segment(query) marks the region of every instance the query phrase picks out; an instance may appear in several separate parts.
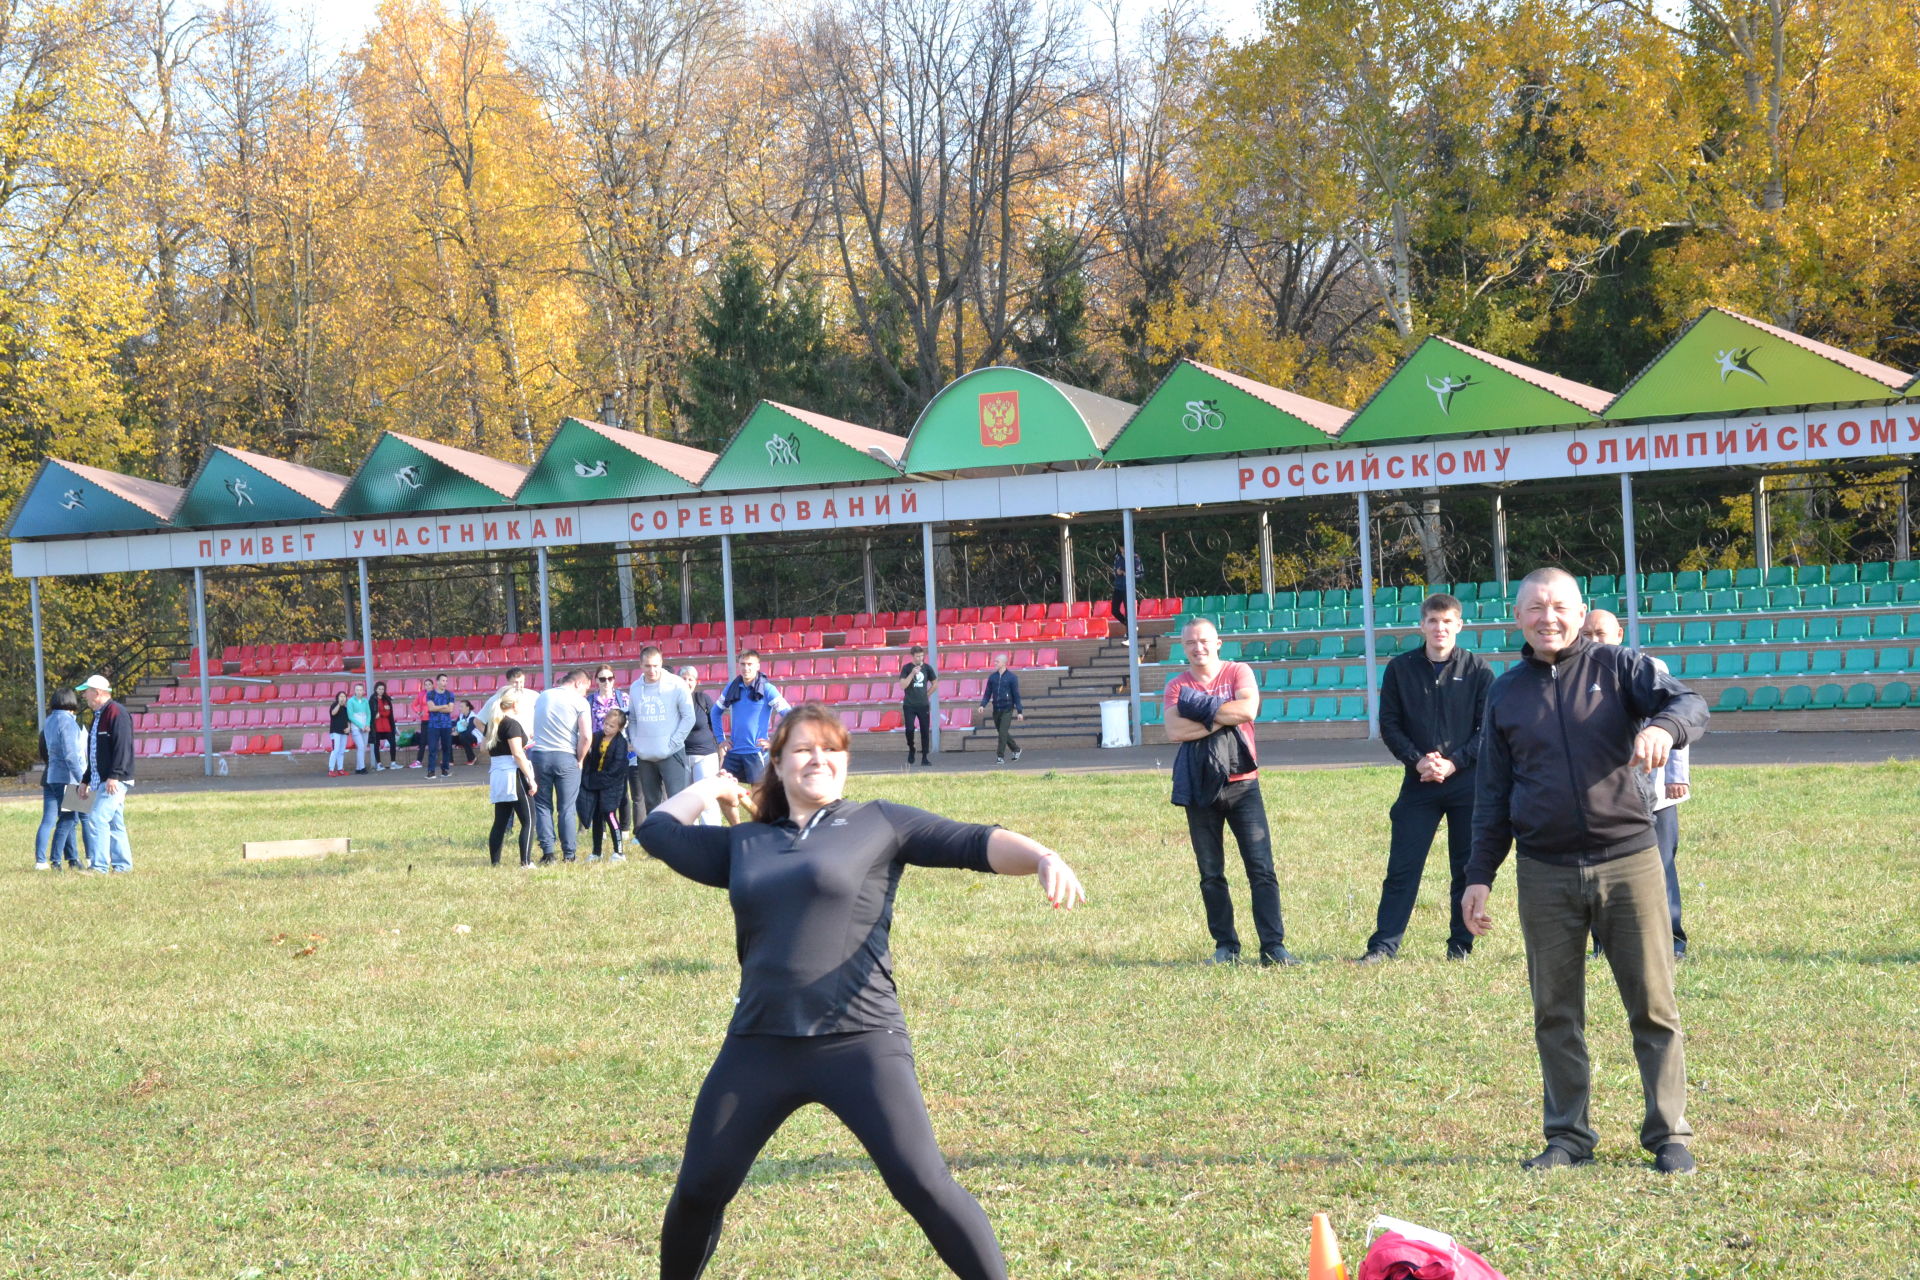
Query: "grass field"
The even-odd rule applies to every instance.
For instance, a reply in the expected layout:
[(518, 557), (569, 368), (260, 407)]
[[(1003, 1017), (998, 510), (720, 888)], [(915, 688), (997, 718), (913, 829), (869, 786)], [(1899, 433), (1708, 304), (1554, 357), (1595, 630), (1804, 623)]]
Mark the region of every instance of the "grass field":
[[(1395, 775), (1383, 770), (1276, 775), (1267, 779), (1291, 947), (1309, 963), (1292, 971), (1210, 969), (1189, 852), (1161, 776), (855, 778), (855, 790), (1023, 829), (1070, 855), (1093, 897), (1081, 912), (1048, 912), (1031, 881), (910, 871), (894, 928), (897, 972), (935, 1125), (960, 1178), (986, 1205), (1017, 1277), (1302, 1277), (1310, 1211), (1329, 1211), (1356, 1270), (1367, 1220), (1384, 1211), (1454, 1232), (1515, 1280), (1530, 1277), (1912, 1276), (1920, 1273), (1920, 766), (1698, 770), (1681, 846), (1695, 956), (1680, 972), (1700, 1175), (1657, 1179), (1635, 1144), (1640, 1096), (1617, 999), (1603, 974), (1592, 977), (1598, 1167), (1541, 1179), (1515, 1167), (1538, 1147), (1538, 1083), (1509, 873), (1495, 890), (1496, 931), (1466, 965), (1441, 962), (1446, 921), (1437, 856), (1401, 963), (1367, 971), (1347, 966), (1370, 930)], [(735, 973), (726, 900), (647, 861), (527, 872), (485, 866), (483, 791), (451, 787), (135, 798), (136, 875), (114, 879), (33, 873), (27, 851), (38, 806), (0, 805), (6, 984), (0, 988), (0, 1276), (648, 1276), (691, 1099), (729, 1016)], [(730, 1218), (713, 1277), (934, 1277), (944, 1273), (838, 1122), (817, 1109), (797, 1115), (768, 1148)], [(314, 863), (240, 864), (241, 839), (353, 835), (356, 854)]]

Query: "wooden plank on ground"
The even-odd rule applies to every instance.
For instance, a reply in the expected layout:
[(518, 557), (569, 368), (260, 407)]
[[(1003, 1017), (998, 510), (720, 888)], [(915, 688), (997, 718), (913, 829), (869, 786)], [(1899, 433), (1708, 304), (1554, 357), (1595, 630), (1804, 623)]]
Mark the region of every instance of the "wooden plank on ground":
[(243, 842), (243, 860), (257, 860), (322, 857), (332, 854), (347, 854), (351, 852), (351, 840), (345, 838)]

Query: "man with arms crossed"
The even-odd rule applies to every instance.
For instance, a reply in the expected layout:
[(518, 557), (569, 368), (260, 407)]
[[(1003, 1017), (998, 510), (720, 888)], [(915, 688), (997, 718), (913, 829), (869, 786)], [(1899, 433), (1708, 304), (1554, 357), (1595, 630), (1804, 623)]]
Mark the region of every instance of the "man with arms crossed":
[[(1181, 635), (1190, 665), (1164, 688), (1164, 724), (1167, 740), (1181, 744), (1174, 767), (1174, 802), (1185, 809), (1209, 930), (1217, 946), (1209, 963), (1237, 963), (1241, 952), (1225, 873), (1223, 827), (1231, 827), (1247, 875), (1262, 965), (1291, 965), (1299, 963), (1284, 945), (1284, 929), (1263, 799), (1258, 780), (1253, 728), (1260, 701), (1255, 673), (1245, 663), (1220, 661), (1218, 633), (1212, 621), (1194, 618)], [(1217, 750), (1224, 759), (1238, 759), (1244, 767), (1206, 781), (1208, 762)], [(1227, 732), (1237, 736), (1237, 742), (1216, 737)]]
[(1446, 954), (1448, 960), (1465, 960), (1474, 942), (1459, 913), (1471, 843), (1475, 777), (1481, 718), (1494, 674), (1483, 659), (1455, 644), (1462, 621), (1460, 602), (1451, 594), (1437, 593), (1423, 602), (1420, 623), (1424, 646), (1397, 655), (1386, 666), (1380, 693), (1380, 733), (1384, 744), (1406, 766), (1402, 786), (1390, 813), (1390, 851), (1373, 933), (1356, 964), (1375, 964), (1395, 959), (1414, 907), (1429, 851), (1441, 818), (1446, 819), (1450, 874), (1450, 928)]
[[(1653, 784), (1653, 817), (1655, 834), (1664, 870), (1675, 959), (1684, 959), (1687, 948), (1687, 935), (1683, 927), (1681, 893), (1676, 864), (1678, 840), (1677, 805), (1687, 799), (1690, 793), (1690, 748), (1678, 747), (1670, 752), (1667, 763)], [(1592, 643), (1618, 646), (1624, 643), (1624, 631), (1617, 616), (1609, 611), (1596, 609), (1589, 612), (1582, 632)], [(1668, 672), (1667, 664), (1657, 657), (1650, 657), (1656, 668), (1663, 673)]]
[(1487, 905), (1493, 880), (1511, 845), (1516, 847), (1517, 906), (1525, 948), (1543, 1082), (1545, 1148), (1523, 1165), (1534, 1171), (1590, 1164), (1598, 1137), (1588, 1122), (1591, 1074), (1585, 1039), (1586, 938), (1599, 939), (1626, 1007), (1646, 1108), (1640, 1138), (1660, 1173), (1693, 1172), (1685, 1110), (1686, 1080), (1665, 886), (1648, 806), (1635, 775), (1664, 768), (1669, 752), (1704, 733), (1709, 715), (1704, 701), (1638, 653), (1590, 643), (1580, 632), (1586, 613), (1576, 581), (1561, 569), (1536, 569), (1520, 585), (1514, 613), (1525, 637), (1521, 662), (1494, 681), (1485, 712), (1474, 818), (1474, 838), (1461, 914), (1476, 937), (1493, 928)]

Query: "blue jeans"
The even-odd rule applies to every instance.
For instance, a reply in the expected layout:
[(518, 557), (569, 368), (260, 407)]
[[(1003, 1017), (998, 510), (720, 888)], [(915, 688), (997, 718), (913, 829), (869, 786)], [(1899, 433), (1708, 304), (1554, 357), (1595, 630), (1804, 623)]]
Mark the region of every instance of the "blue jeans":
[(566, 751), (536, 750), (529, 753), (535, 776), (533, 803), (535, 830), (544, 857), (552, 857), (556, 841), (556, 814), (558, 829), (558, 842), (567, 861), (573, 860), (577, 852), (577, 807), (581, 776), (580, 761), (574, 753)]
[(63, 857), (68, 866), (77, 868), (80, 864), (78, 852), (78, 814), (60, 809), (65, 789), (64, 784), (43, 784), (43, 815), (36, 835), (35, 848), (36, 865), (48, 863), (50, 857), (53, 865), (58, 867)]
[(442, 770), (450, 769), (452, 761), (452, 726), (431, 726), (427, 727), (426, 762), (427, 768), (430, 773), (437, 769)]
[(124, 817), (125, 788), (117, 794), (109, 794), (103, 784), (92, 791), (93, 801), (91, 811), (85, 815), (86, 841), (93, 870), (97, 872), (128, 872), (132, 870), (131, 852)]

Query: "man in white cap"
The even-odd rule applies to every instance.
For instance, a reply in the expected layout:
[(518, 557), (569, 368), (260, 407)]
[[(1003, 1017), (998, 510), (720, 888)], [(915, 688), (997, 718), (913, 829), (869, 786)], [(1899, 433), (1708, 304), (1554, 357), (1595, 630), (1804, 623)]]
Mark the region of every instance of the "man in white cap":
[(85, 817), (87, 846), (93, 871), (123, 873), (132, 871), (131, 851), (124, 819), (124, 805), (128, 788), (133, 784), (134, 752), (131, 715), (111, 697), (112, 687), (105, 676), (96, 673), (76, 689), (94, 714), (87, 738), (86, 769), (83, 793), (92, 803)]

